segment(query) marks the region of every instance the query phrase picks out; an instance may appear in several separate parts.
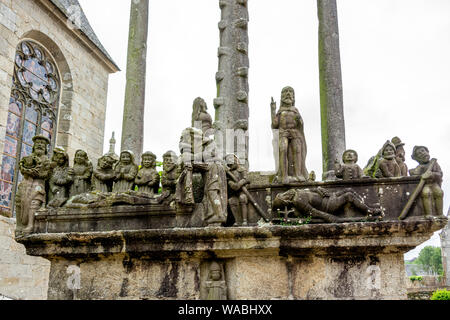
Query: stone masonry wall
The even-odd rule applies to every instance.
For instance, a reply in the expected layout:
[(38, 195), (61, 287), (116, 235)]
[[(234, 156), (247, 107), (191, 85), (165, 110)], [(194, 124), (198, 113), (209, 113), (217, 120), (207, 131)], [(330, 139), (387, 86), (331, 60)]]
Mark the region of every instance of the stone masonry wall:
[(77, 39), (67, 24), (60, 21), (37, 0), (1, 0), (0, 5), (0, 150), (3, 150), (6, 128), (9, 101), (11, 90), (14, 65), (13, 61), (18, 43), (24, 39), (30, 39), (43, 45), (54, 57), (63, 82), (59, 114), (57, 144), (66, 147), (72, 163), (74, 154), (77, 149), (85, 149), (93, 163), (100, 157), (103, 150), (104, 129), (108, 82), (108, 71), (102, 62), (91, 51), (87, 46)]
[(47, 294), (50, 266), (50, 262), (43, 258), (30, 256), (26, 255), (24, 245), (17, 243), (14, 239), (15, 221), (13, 219), (0, 216), (0, 301), (2, 296), (14, 299), (31, 299), (36, 300), (47, 299)]
[[(109, 71), (83, 42), (76, 37), (66, 23), (61, 21), (38, 0), (0, 0), (0, 150), (3, 151), (6, 129), (16, 47), (24, 39), (32, 40), (41, 44), (51, 53), (59, 70), (62, 83), (62, 89), (59, 107), (59, 118), (57, 128), (56, 144), (65, 148), (68, 151), (72, 165), (74, 152), (78, 149), (85, 149), (94, 165), (103, 152), (104, 129)], [(48, 260), (25, 255), (24, 246), (14, 242), (14, 220), (0, 217), (0, 295), (15, 299), (46, 299), (49, 268)]]

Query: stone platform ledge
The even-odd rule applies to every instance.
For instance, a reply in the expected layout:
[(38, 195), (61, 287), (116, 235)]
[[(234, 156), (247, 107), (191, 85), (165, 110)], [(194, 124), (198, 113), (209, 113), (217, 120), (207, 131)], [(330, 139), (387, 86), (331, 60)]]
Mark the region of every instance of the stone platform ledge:
[(73, 233), (52, 233), (34, 234), (16, 239), (27, 247), (27, 254), (49, 258), (61, 257), (72, 258), (93, 258), (113, 254), (128, 254), (134, 257), (144, 256), (158, 258), (185, 258), (189, 257), (206, 258), (222, 258), (244, 256), (279, 255), (283, 256), (332, 255), (359, 255), (407, 252), (430, 238), (434, 232), (444, 227), (447, 223), (447, 216), (398, 221), (345, 223), (339, 224), (313, 224), (298, 226), (278, 226), (270, 225), (259, 227), (231, 227), (185, 228)]

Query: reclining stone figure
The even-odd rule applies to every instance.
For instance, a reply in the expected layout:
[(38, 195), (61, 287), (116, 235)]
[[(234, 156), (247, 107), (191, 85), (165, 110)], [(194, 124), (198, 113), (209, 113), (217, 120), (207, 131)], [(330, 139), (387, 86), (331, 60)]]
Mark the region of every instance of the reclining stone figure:
[[(273, 211), (289, 207), (293, 208), (296, 216), (302, 216), (307, 215), (313, 218), (317, 218), (329, 223), (351, 222), (355, 222), (373, 220), (377, 220), (381, 218), (382, 214), (382, 210), (378, 207), (372, 207), (365, 204), (357, 193), (348, 188), (337, 192), (331, 192), (323, 188), (319, 187), (312, 189), (291, 189), (283, 193), (278, 194), (273, 201)], [(365, 217), (339, 217), (334, 215), (347, 204), (353, 205), (357, 210), (366, 215)]]

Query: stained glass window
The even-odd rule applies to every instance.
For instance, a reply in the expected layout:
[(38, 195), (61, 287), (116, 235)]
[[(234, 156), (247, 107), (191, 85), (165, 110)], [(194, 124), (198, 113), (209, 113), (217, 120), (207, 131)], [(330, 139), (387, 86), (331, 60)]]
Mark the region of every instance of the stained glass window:
[(48, 137), (52, 142), (50, 150), (54, 144), (55, 138), (55, 130), (60, 92), (60, 79), (54, 61), (45, 49), (37, 43), (30, 41), (22, 41), (17, 48), (14, 63), (13, 85), (9, 105), (5, 138), (0, 176), (0, 210), (7, 210), (11, 212), (13, 208), (14, 196), (18, 184), (23, 178), (18, 169), (18, 163), (21, 158), (28, 155), (32, 152), (32, 137), (38, 134)]

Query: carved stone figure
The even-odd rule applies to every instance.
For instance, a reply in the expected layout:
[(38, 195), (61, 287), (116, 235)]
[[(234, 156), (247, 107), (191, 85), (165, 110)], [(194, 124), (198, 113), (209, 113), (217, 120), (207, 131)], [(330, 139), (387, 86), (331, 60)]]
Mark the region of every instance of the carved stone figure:
[(424, 181), (421, 196), (424, 208), (425, 215), (434, 215), (438, 216), (443, 215), (443, 192), (441, 188), (443, 173), (435, 158), (430, 160), (429, 149), (424, 146), (415, 146), (413, 149), (412, 159), (416, 160), (419, 164), (416, 168), (409, 170), (410, 176), (421, 176)]
[(89, 160), (87, 155), (85, 151), (81, 150), (76, 150), (74, 158), (74, 166), (68, 170), (70, 176), (73, 181), (70, 190), (70, 197), (83, 193), (89, 192), (91, 188), (91, 178), (93, 170), (92, 164)]
[(239, 226), (240, 225), (245, 226), (249, 223), (247, 222), (248, 216), (248, 198), (242, 189), (245, 186), (250, 183), (248, 179), (248, 172), (245, 167), (244, 167), (239, 164), (239, 160), (237, 156), (233, 154), (230, 154), (226, 156), (225, 160), (228, 167), (227, 174), (232, 176), (236, 179), (228, 179), (228, 203), (230, 206), (231, 211), (235, 219), (235, 225)]
[(112, 192), (112, 189), (116, 174), (113, 168), (114, 165), (118, 160), (109, 153), (107, 153), (98, 159), (97, 166), (93, 171), (92, 178), (92, 187), (94, 191), (105, 193)]
[(212, 129), (212, 117), (208, 114), (207, 109), (207, 105), (203, 98), (197, 97), (193, 103), (192, 122), (191, 126), (202, 130), (204, 134), (209, 136), (214, 133)]
[(343, 152), (342, 158), (343, 164), (338, 163), (340, 162), (335, 161), (335, 173), (336, 177), (341, 178), (344, 180), (360, 179), (360, 178), (364, 177), (364, 173), (357, 163), (358, 159), (358, 155), (356, 151), (349, 149)]
[(151, 152), (144, 152), (141, 157), (141, 168), (139, 169), (135, 179), (135, 183), (138, 187), (138, 192), (145, 193), (149, 195), (153, 195), (158, 193), (159, 185), (160, 181), (160, 177), (156, 169), (156, 155)]
[[(365, 204), (361, 197), (350, 189), (346, 189), (336, 192), (330, 192), (323, 188), (320, 187), (312, 189), (291, 189), (283, 193), (277, 194), (273, 202), (273, 206), (272, 210), (279, 209), (293, 208), (296, 216), (307, 216), (327, 222), (332, 223), (362, 221), (379, 219), (377, 218), (383, 213), (379, 207), (371, 207)], [(339, 217), (335, 215), (340, 209), (344, 208), (349, 203), (359, 211), (367, 215), (366, 217)]]
[(396, 150), (396, 161), (399, 166), (400, 170), (400, 176), (407, 176), (408, 174), (408, 168), (405, 162), (405, 151), (403, 147), (405, 144), (401, 141), (399, 137), (395, 137), (391, 139), (391, 141), (394, 145)]
[(176, 190), (176, 200), (178, 204), (190, 206), (194, 205), (195, 201), (194, 199), (193, 180), (193, 163), (202, 163), (202, 147), (204, 135), (200, 129), (190, 127), (185, 129), (184, 129), (181, 135), (179, 144), (180, 154), (180, 169), (181, 173), (177, 181)]
[(284, 184), (292, 182), (306, 181), (308, 177), (308, 173), (305, 164), (307, 149), (303, 126), (303, 120), (298, 110), (295, 106), (295, 96), (294, 89), (290, 87), (284, 87), (281, 93), (281, 106), (276, 114), (276, 103), (272, 100), (271, 106), (272, 124), (272, 128), (279, 130), (279, 163), (278, 172), (274, 182)]
[(171, 151), (167, 151), (163, 156), (163, 171), (161, 176), (161, 180), (162, 190), (161, 199), (166, 199), (171, 198), (171, 196), (175, 194), (177, 180), (180, 174), (178, 164), (178, 158), (175, 152)]
[(52, 167), (53, 167), (49, 181), (48, 204), (49, 207), (60, 207), (66, 202), (69, 197), (69, 192), (70, 186), (73, 181), (72, 177), (69, 173), (69, 157), (63, 148), (57, 147), (53, 149), (52, 163)]
[(204, 161), (207, 166), (206, 169), (203, 164), (197, 166), (194, 162), (195, 169), (203, 172), (204, 190), (204, 196), (203, 200), (204, 210), (204, 221), (209, 226), (219, 226), (227, 220), (227, 203), (228, 199), (227, 194), (227, 179), (224, 164), (218, 156), (218, 153), (213, 139), (205, 138), (203, 155)]
[(394, 144), (392, 144), (388, 139), (384, 145), (382, 149), (382, 158), (379, 162), (379, 169), (381, 173), (381, 177), (400, 177), (400, 169), (395, 158), (396, 156), (395, 152), (396, 152)]
[(115, 180), (113, 187), (113, 192), (124, 192), (132, 190), (136, 176), (138, 171), (138, 167), (135, 161), (133, 152), (128, 150), (120, 152), (120, 157), (119, 161), (116, 165), (114, 170), (116, 175)]
[(205, 282), (205, 288), (207, 293), (206, 300), (227, 300), (227, 288), (224, 273), (220, 264), (214, 261), (210, 265), (207, 279)]
[(34, 227), (34, 213), (41, 208), (45, 202), (46, 195), (45, 190), (45, 182), (50, 177), (51, 165), (50, 161), (47, 156), (47, 147), (51, 142), (46, 136), (38, 135), (32, 138), (33, 143), (32, 152), (29, 156), (22, 158), (19, 163), (19, 169), (23, 176), (23, 180), (19, 184), (15, 199), (15, 208), (17, 225), (16, 226), (16, 233), (18, 236), (28, 234), (32, 232)]

